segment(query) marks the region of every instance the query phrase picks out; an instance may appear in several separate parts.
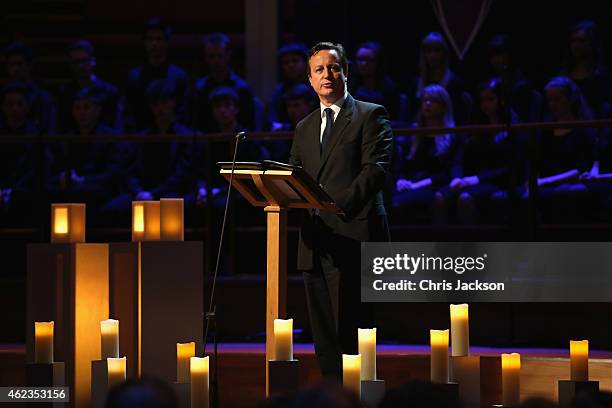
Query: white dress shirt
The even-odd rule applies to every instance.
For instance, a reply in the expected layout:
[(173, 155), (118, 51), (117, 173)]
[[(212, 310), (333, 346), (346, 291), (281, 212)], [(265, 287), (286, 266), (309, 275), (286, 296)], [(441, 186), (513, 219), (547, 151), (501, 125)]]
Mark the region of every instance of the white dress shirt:
[[(345, 90), (344, 95), (333, 103), (329, 108), (331, 108), (333, 112), (333, 117), (334, 123), (339, 113), (346, 98), (348, 93), (346, 89)], [(320, 102), (320, 112), (322, 119), (320, 130), (320, 144), (322, 141), (322, 137), (326, 126), (327, 118), (324, 110), (329, 107)]]

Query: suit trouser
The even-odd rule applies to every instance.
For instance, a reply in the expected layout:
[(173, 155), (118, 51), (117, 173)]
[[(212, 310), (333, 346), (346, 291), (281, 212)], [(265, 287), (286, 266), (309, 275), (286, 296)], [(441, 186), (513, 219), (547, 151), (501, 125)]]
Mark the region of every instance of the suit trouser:
[(323, 377), (327, 379), (341, 381), (342, 375), (342, 354), (357, 354), (357, 327), (372, 327), (372, 313), (367, 304), (362, 304), (360, 300), (360, 242), (347, 239), (336, 235), (332, 238), (336, 241), (331, 250), (315, 253), (313, 269), (303, 273), (306, 293), (306, 297), (315, 349)]

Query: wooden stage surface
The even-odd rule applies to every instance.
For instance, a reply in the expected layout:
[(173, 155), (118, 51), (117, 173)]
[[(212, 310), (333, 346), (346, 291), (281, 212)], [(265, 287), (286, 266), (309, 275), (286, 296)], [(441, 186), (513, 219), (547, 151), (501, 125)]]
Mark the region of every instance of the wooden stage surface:
[[(264, 398), (265, 371), (264, 358), (265, 345), (261, 343), (221, 343), (219, 347), (219, 377), (221, 407), (257, 407)], [(521, 380), (521, 398), (540, 397), (557, 400), (557, 380), (569, 378), (569, 351), (562, 349), (546, 349), (524, 348), (508, 349), (485, 347), (471, 347), (471, 355), (496, 356), (503, 352), (520, 352), (522, 357)], [(413, 380), (427, 380), (429, 376), (429, 347), (422, 345), (379, 345), (377, 349), (378, 357), (378, 377), (385, 380), (388, 389)], [(25, 346), (20, 344), (14, 345), (5, 344), (0, 346), (0, 386), (15, 386), (24, 385), (25, 369)], [(600, 381), (600, 390), (612, 390), (612, 351), (591, 351), (589, 367), (591, 379)], [(314, 355), (312, 344), (295, 344), (294, 355), (301, 363), (301, 382), (305, 385), (317, 383), (320, 379)], [(488, 381), (487, 387), (494, 391), (491, 398), (498, 398), (501, 393), (501, 381), (497, 375), (480, 381)]]

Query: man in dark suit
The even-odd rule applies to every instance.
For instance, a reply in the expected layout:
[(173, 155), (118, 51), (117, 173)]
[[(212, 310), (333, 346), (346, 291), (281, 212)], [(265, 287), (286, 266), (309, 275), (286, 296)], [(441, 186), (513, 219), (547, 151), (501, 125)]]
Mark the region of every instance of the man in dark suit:
[(392, 133), (387, 112), (382, 106), (355, 100), (347, 92), (347, 61), (344, 49), (340, 44), (319, 43), (309, 51), (309, 80), (320, 101), (320, 107), (297, 124), (291, 151), (290, 163), (302, 166), (334, 200), (343, 212), (342, 215), (313, 211), (305, 213), (301, 228), (298, 252), (298, 269), (303, 271), (307, 301), (316, 353), (324, 378), (342, 379), (342, 354), (357, 354), (357, 327), (368, 327), (372, 322), (365, 304), (360, 303), (360, 244), (364, 241), (385, 241), (389, 239), (387, 222), (382, 193), (389, 165), (392, 141)]

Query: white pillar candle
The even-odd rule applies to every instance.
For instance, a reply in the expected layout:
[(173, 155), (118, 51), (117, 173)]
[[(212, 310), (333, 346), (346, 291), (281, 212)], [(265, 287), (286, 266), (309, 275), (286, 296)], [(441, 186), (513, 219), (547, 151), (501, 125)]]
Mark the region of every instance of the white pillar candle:
[(368, 329), (360, 329), (358, 331), (358, 351), (361, 356), (361, 380), (376, 380), (376, 328)]
[(119, 384), (126, 381), (126, 356), (121, 358), (108, 358), (107, 361), (108, 381), (108, 385), (109, 389), (115, 385)]
[(209, 408), (209, 356), (201, 358), (197, 357), (190, 357), (190, 376), (191, 404), (191, 408)]
[(189, 383), (190, 375), (190, 359), (195, 356), (195, 342), (191, 342), (187, 343), (177, 343), (177, 383)]
[(451, 328), (451, 345), (452, 347), (451, 356), (469, 356), (469, 333), (468, 304), (450, 305), (450, 306)]
[(104, 360), (108, 358), (119, 358), (119, 321), (112, 319), (108, 319), (100, 322), (101, 328), (101, 359)]
[(430, 378), (433, 383), (437, 383), (444, 384), (448, 383), (449, 377), (449, 361), (448, 357), (449, 335), (449, 330), (430, 330), (430, 343), (431, 347), (430, 358)]
[(502, 372), (502, 405), (505, 407), (517, 407), (520, 403), (520, 369), (521, 365), (520, 354), (516, 353), (506, 354), (501, 354)]
[(589, 351), (588, 340), (575, 341), (571, 340), (570, 343), (570, 379), (573, 381), (588, 381), (589, 377), (588, 370), (588, 365)]
[(288, 361), (293, 360), (293, 339), (292, 335), (293, 329), (293, 319), (274, 319), (274, 360), (279, 361)]
[(49, 322), (35, 322), (35, 352), (34, 363), (54, 363), (54, 321)]
[(348, 389), (353, 391), (361, 398), (361, 355), (349, 355), (343, 354), (342, 358), (343, 360), (343, 386)]

